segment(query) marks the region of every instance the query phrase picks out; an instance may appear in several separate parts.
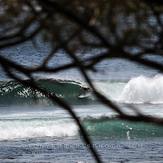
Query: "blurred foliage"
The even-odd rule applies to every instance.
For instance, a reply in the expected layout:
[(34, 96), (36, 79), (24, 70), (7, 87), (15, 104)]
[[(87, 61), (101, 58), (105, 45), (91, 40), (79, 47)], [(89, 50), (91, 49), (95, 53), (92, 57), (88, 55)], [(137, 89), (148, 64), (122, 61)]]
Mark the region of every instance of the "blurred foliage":
[[(93, 37), (83, 26), (83, 24), (77, 23), (66, 13), (68, 11), (73, 15), (78, 18), (88, 26), (98, 29), (101, 32), (111, 45), (121, 47), (127, 46), (128, 47), (153, 47), (158, 41), (160, 37), (162, 30), (162, 22), (163, 24), (162, 13), (163, 9), (162, 5), (156, 5), (152, 3), (147, 3), (146, 1), (134, 0), (66, 0), (53, 0), (49, 1), (37, 0), (0, 0), (0, 25), (1, 23), (0, 31), (1, 31), (0, 35), (9, 34), (22, 28), (22, 26), (27, 26), (30, 21), (33, 20), (30, 25), (34, 24), (42, 24), (42, 34), (44, 41), (50, 41), (54, 45), (60, 44), (60, 40), (64, 40), (72, 36), (76, 32), (76, 36), (70, 44), (71, 44), (77, 48), (84, 44), (85, 45), (91, 45), (92, 41), (100, 44), (100, 40)], [(57, 11), (54, 4), (54, 8), (48, 4), (48, 2), (52, 3), (56, 3), (63, 9), (63, 13)], [(37, 26), (33, 25), (33, 28)], [(24, 30), (23, 32), (28, 32)]]
[[(79, 70), (94, 94), (102, 103), (110, 108), (118, 114), (119, 118), (132, 121), (152, 122), (158, 124), (163, 124), (163, 120), (156, 117), (151, 117), (141, 114), (137, 109), (134, 116), (126, 113), (113, 102), (100, 93), (96, 89), (88, 75), (86, 70), (91, 70), (96, 72), (96, 65), (101, 61), (110, 58), (120, 58), (132, 61), (159, 70), (163, 72), (163, 64), (149, 60), (144, 57), (147, 54), (156, 54), (161, 56), (163, 52), (163, 0), (80, 0), (0, 0), (0, 49), (16, 46), (26, 41), (31, 40), (37, 45), (36, 38), (41, 37), (45, 42), (49, 42), (52, 48), (52, 52), (46, 55), (44, 61), (37, 67), (25, 67), (18, 63), (0, 55), (0, 65), (8, 76), (18, 81), (26, 86), (37, 90), (66, 110), (73, 118), (80, 129), (84, 139), (84, 142), (89, 145), (92, 154), (98, 163), (102, 162), (98, 154), (94, 148), (82, 124), (79, 119), (68, 104), (64, 101), (56, 96), (51, 94), (39, 87), (34, 81), (33, 74), (36, 73), (57, 73), (60, 71), (67, 70), (70, 68), (75, 68)], [(72, 63), (59, 66), (60, 67), (49, 67), (48, 64), (52, 58), (56, 53), (58, 49), (64, 50), (66, 55), (71, 59)], [(79, 50), (88, 48), (99, 48), (95, 55), (85, 59), (82, 55), (77, 55)], [(29, 82), (22, 79), (16, 72), (19, 72), (29, 78)], [(131, 49), (136, 49), (137, 53), (134, 55), (136, 51)]]

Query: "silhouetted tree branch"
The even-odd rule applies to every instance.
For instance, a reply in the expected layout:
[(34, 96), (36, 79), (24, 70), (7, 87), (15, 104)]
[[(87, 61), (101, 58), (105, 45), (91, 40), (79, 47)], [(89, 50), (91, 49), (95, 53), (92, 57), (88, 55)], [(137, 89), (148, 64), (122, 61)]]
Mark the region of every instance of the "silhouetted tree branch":
[[(0, 30), (0, 50), (14, 46), (18, 46), (23, 43), (30, 40), (34, 40), (38, 35), (51, 45), (51, 53), (47, 54), (44, 60), (40, 65), (33, 67), (23, 66), (23, 65), (3, 56), (3, 54), (0, 55), (0, 64), (8, 76), (24, 85), (42, 93), (54, 103), (56, 103), (69, 113), (79, 128), (83, 137), (83, 141), (89, 145), (89, 148), (97, 163), (103, 162), (100, 156), (92, 144), (92, 142), (81, 122), (69, 104), (57, 96), (51, 94), (46, 90), (38, 86), (33, 75), (41, 72), (46, 73), (57, 73), (61, 71), (66, 71), (71, 68), (78, 69), (96, 97), (103, 104), (118, 114), (117, 118), (137, 122), (143, 122), (154, 123), (159, 125), (163, 125), (163, 118), (145, 115), (134, 108), (134, 115), (130, 115), (124, 112), (122, 108), (99, 92), (92, 82), (87, 72), (90, 71), (95, 71), (95, 67), (99, 62), (116, 58), (127, 60), (161, 71), (163, 71), (163, 64), (155, 61), (150, 60), (144, 57), (151, 55), (162, 56), (163, 52), (163, 21), (162, 17), (163, 9), (163, 4), (162, 0), (146, 0), (142, 1), (134, 0), (133, 1), (125, 0), (121, 2), (117, 0), (113, 0), (107, 1), (103, 0), (71, 1), (63, 0), (59, 1), (53, 0), (36, 0), (32, 1), (28, 0), (16, 0), (11, 4), (11, 0), (1, 1), (2, 5), (1, 4), (0, 21), (1, 25)], [(57, 67), (49, 67), (48, 64), (59, 49), (64, 50), (67, 56), (72, 59), (71, 63), (64, 64)], [(86, 49), (88, 48), (94, 49), (95, 48), (101, 51), (85, 59), (76, 53), (82, 49)], [(19, 73), (24, 75), (30, 80), (25, 80), (16, 74)], [(136, 47), (140, 51), (135, 54), (131, 49)], [(11, 10), (15, 8), (15, 13)]]

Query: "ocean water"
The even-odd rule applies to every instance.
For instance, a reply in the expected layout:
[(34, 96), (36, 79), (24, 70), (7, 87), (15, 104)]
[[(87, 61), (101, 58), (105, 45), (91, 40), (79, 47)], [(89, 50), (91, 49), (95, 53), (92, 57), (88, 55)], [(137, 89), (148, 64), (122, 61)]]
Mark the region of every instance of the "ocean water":
[[(80, 132), (70, 116), (61, 108), (53, 104), (41, 94), (33, 91), (10, 79), (0, 70), (0, 137), (0, 162), (5, 163), (72, 163), (92, 163), (94, 161), (88, 149), (81, 140)], [(134, 163), (138, 162), (149, 163), (162, 162), (163, 156), (163, 127), (152, 124), (128, 122), (116, 119), (116, 114), (111, 109), (104, 106), (96, 99), (78, 71), (73, 69), (68, 71), (57, 74), (41, 74), (37, 75), (37, 83), (44, 88), (70, 103), (85, 127), (93, 141), (93, 145), (99, 152), (104, 162), (118, 163), (127, 162)], [(88, 72), (99, 91), (111, 99), (125, 111), (132, 114), (133, 112), (129, 105), (136, 107), (142, 112), (148, 115), (154, 115), (159, 117), (163, 117), (163, 75), (154, 70), (122, 60), (108, 60), (97, 65), (98, 73)], [(4, 50), (1, 55), (3, 54), (20, 63), (30, 67), (31, 66), (38, 65), (49, 51), (49, 47), (40, 43), (39, 49), (35, 50), (32, 43), (28, 42), (20, 46)], [(63, 51), (59, 51), (48, 66), (57, 66), (64, 63), (70, 62), (70, 59), (65, 55)], [(162, 58), (158, 57), (157, 58), (151, 57), (151, 58), (162, 62)], [(94, 51), (91, 52), (86, 55), (93, 55)]]

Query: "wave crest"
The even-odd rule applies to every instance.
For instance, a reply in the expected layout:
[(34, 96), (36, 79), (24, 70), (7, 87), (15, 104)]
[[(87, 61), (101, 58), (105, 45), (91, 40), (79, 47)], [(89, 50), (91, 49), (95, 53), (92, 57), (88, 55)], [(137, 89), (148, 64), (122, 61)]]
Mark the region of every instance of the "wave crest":
[(119, 102), (126, 103), (152, 103), (156, 104), (159, 103), (163, 103), (163, 77), (162, 75), (158, 75), (152, 78), (147, 77), (143, 76), (138, 76), (140, 77), (133, 78), (127, 83), (122, 92), (119, 98), (118, 99)]
[(116, 118), (103, 116), (98, 118), (91, 117), (85, 118), (83, 121), (87, 131), (88, 131), (90, 135), (104, 137), (108, 137), (112, 139), (123, 138), (131, 139), (151, 137), (162, 137), (163, 135), (163, 127), (154, 125), (153, 124), (143, 123), (134, 123), (127, 121), (120, 120), (115, 117)]
[[(87, 87), (78, 82), (65, 80), (64, 80), (44, 79), (40, 79), (36, 81), (39, 86), (45, 89), (50, 93), (55, 95), (68, 101), (68, 102), (77, 103), (82, 99), (82, 103), (84, 98), (85, 100), (88, 98), (89, 98), (90, 89)], [(25, 87), (21, 84), (15, 81), (1, 81), (0, 84), (0, 103), (3, 104), (8, 104), (10, 100), (10, 104), (15, 104), (28, 103), (30, 104), (35, 102), (35, 97), (36, 97), (38, 101), (36, 102), (44, 102), (49, 103), (43, 94), (39, 93), (41, 92), (34, 91), (30, 88), (29, 87)]]
[(22, 120), (16, 119), (18, 120), (10, 121), (1, 121), (0, 124), (0, 128), (1, 132), (0, 136), (0, 140), (13, 139), (33, 138), (40, 137), (71, 137), (77, 135), (78, 131), (77, 126), (72, 122), (66, 122), (62, 121), (58, 122), (56, 121), (38, 120), (30, 121)]

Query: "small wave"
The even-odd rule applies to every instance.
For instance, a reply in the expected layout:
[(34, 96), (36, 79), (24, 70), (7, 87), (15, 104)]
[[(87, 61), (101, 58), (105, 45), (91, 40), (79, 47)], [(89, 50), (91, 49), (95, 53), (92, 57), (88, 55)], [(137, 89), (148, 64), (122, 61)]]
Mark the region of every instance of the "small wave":
[(98, 118), (90, 117), (88, 117), (84, 119), (83, 120), (84, 125), (89, 134), (93, 136), (97, 136), (108, 137), (112, 139), (123, 138), (132, 139), (141, 138), (158, 137), (162, 137), (163, 135), (163, 127), (145, 123), (134, 123), (120, 120), (115, 117), (110, 117), (102, 116)]
[(71, 137), (77, 135), (78, 131), (77, 127), (76, 126), (73, 122), (65, 121), (42, 120), (30, 120), (32, 121), (20, 120), (19, 119), (12, 121), (13, 120), (7, 121), (1, 121), (0, 124), (0, 128), (1, 132), (0, 136), (0, 140), (19, 139), (29, 138), (44, 137)]
[[(22, 118), (15, 119), (17, 118), (11, 119), (13, 118), (5, 119), (0, 121), (0, 128), (1, 132), (0, 136), (0, 140), (25, 139), (28, 138), (54, 137), (56, 138), (71, 137), (75, 137), (80, 135), (79, 129), (78, 128), (76, 124), (70, 119), (65, 118), (67, 119), (62, 118), (58, 119), (53, 118), (49, 118), (43, 117), (45, 118), (36, 118), (28, 119)], [(163, 127), (159, 126), (156, 126), (152, 124), (140, 123), (133, 123), (126, 121), (119, 120), (116, 116), (100, 116), (96, 117), (92, 116), (91, 116), (81, 119), (84, 126), (89, 135), (93, 136), (98, 137), (113, 139), (132, 139), (143, 138), (158, 137), (162, 137), (163, 135)]]
[[(94, 83), (98, 90), (107, 97), (116, 102), (121, 103), (142, 104), (146, 103), (153, 104), (163, 104), (163, 75), (158, 75), (154, 77), (139, 76), (131, 79), (127, 82), (117, 81), (95, 81)], [(55, 95), (66, 100), (72, 104), (84, 104), (93, 103), (98, 101), (92, 94), (91, 89), (81, 83), (75, 81), (67, 80), (42, 79), (37, 79), (37, 84), (43, 88), (49, 91), (50, 93)], [(17, 82), (13, 81), (0, 81), (0, 104), (22, 104), (20, 103), (27, 104), (33, 104), (36, 102), (40, 104), (51, 104), (44, 95), (36, 91), (36, 92), (27, 87), (23, 86)], [(34, 101), (35, 97), (37, 97), (37, 101)]]

